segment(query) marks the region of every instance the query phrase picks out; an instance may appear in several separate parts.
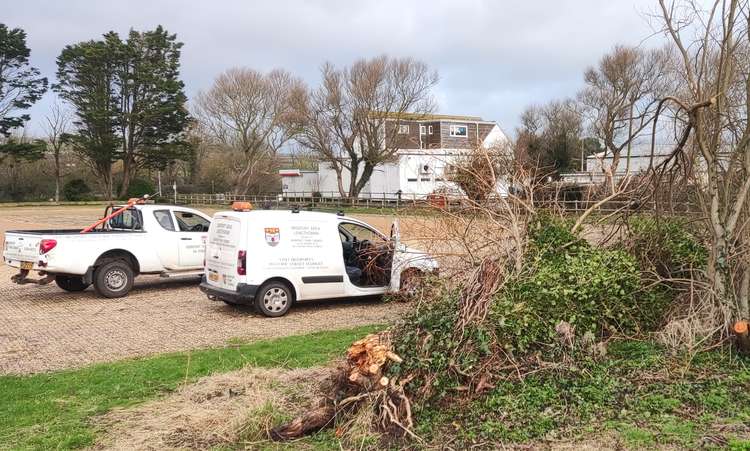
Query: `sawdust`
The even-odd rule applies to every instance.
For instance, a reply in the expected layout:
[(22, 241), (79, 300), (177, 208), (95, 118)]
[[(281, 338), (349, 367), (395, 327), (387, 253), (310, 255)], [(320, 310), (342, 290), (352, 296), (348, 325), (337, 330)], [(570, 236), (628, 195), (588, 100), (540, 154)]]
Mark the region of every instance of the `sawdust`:
[(195, 383), (187, 385), (166, 397), (131, 408), (118, 408), (98, 417), (94, 421), (95, 428), (100, 431), (97, 443), (91, 448), (98, 450), (157, 450), (208, 449), (241, 441), (244, 428), (251, 417), (270, 404), (279, 411), (293, 412), (321, 395), (316, 391), (322, 380), (330, 374), (331, 369), (325, 367), (292, 370), (274, 369), (262, 369), (249, 367), (238, 371), (203, 378)]

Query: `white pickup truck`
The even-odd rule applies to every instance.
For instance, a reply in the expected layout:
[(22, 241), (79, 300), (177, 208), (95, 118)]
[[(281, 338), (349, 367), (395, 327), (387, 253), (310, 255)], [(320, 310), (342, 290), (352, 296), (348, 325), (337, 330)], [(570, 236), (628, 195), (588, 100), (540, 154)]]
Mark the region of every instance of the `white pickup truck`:
[[(8, 266), (19, 268), (20, 272), (12, 277), (12, 281), (21, 284), (29, 283), (46, 284), (54, 280), (59, 287), (67, 291), (81, 291), (93, 284), (95, 289), (101, 296), (112, 298), (125, 296), (133, 286), (134, 278), (140, 274), (159, 274), (164, 277), (187, 276), (200, 276), (203, 272), (205, 245), (211, 218), (196, 210), (178, 206), (150, 204), (136, 204), (103, 223), (100, 227), (85, 233), (78, 229), (54, 230), (19, 230), (5, 232), (3, 259)], [(42, 278), (34, 280), (27, 277), (31, 271), (38, 271)], [(105, 216), (118, 207), (105, 211)]]

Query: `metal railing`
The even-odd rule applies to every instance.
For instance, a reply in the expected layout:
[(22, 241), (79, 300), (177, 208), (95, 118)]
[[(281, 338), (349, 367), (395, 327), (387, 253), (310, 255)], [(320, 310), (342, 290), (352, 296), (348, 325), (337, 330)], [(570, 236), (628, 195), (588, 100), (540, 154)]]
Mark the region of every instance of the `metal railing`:
[[(251, 202), (256, 208), (271, 209), (280, 209), (298, 207), (323, 210), (336, 210), (344, 208), (383, 209), (428, 209), (453, 208), (460, 209), (472, 205), (465, 197), (455, 195), (437, 194), (428, 196), (412, 194), (382, 193), (368, 197), (352, 198), (333, 197), (327, 193), (295, 193), (273, 194), (200, 194), (177, 194), (176, 198), (177, 204), (216, 206), (227, 206), (236, 201)], [(597, 200), (554, 199), (538, 200), (533, 203), (537, 209), (548, 209), (570, 214), (582, 213), (596, 204)], [(621, 211), (655, 211), (656, 205), (654, 201), (636, 202), (630, 199), (613, 199), (596, 208), (598, 212), (605, 214)], [(686, 203), (670, 206), (674, 213), (693, 214), (699, 212), (696, 206)], [(497, 198), (486, 201), (481, 205), (492, 208), (503, 208), (505, 200)], [(659, 205), (663, 210), (667, 205)]]

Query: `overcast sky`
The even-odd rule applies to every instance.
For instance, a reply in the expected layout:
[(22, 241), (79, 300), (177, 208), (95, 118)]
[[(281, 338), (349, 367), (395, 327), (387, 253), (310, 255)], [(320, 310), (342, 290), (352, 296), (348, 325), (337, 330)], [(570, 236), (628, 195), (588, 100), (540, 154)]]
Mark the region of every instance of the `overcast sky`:
[[(112, 29), (125, 35), (129, 29), (146, 30), (161, 24), (183, 42), (182, 75), (189, 96), (208, 88), (216, 75), (232, 66), (245, 66), (264, 71), (280, 66), (300, 76), (311, 84), (317, 83), (319, 66), (326, 60), (344, 66), (359, 58), (384, 54), (419, 58), (438, 70), (440, 79), (436, 92), (440, 113), (474, 115), (497, 121), (511, 134), (518, 123), (518, 117), (526, 106), (573, 95), (582, 85), (582, 72), (617, 43), (651, 46), (659, 43), (654, 39), (643, 42), (652, 32), (646, 16), (655, 9), (655, 0), (539, 0), (535, 1), (481, 0), (370, 1), (358, 0), (239, 1), (207, 0), (131, 0), (118, 2), (87, 0), (26, 0), (2, 9), (1, 22), (27, 31), (32, 63), (53, 81), (56, 59), (64, 45), (95, 38)], [(30, 133), (36, 134), (54, 96), (50, 93), (31, 110)]]

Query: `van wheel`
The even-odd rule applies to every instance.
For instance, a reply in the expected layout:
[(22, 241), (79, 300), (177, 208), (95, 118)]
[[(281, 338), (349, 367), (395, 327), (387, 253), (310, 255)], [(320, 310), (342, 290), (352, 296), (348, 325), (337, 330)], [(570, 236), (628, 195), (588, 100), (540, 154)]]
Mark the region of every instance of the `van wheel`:
[(285, 315), (290, 308), (293, 302), (293, 297), (292, 292), (288, 285), (280, 282), (269, 282), (261, 287), (258, 291), (255, 300), (255, 308), (262, 314), (269, 317), (279, 317)]
[(56, 275), (55, 280), (56, 284), (62, 289), (66, 291), (73, 292), (78, 292), (83, 291), (91, 285), (84, 282), (82, 277), (61, 275)]
[(116, 260), (99, 266), (94, 273), (94, 287), (98, 294), (107, 298), (116, 298), (125, 296), (132, 288), (134, 281), (134, 273), (130, 265), (126, 262), (122, 260)]

